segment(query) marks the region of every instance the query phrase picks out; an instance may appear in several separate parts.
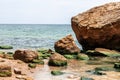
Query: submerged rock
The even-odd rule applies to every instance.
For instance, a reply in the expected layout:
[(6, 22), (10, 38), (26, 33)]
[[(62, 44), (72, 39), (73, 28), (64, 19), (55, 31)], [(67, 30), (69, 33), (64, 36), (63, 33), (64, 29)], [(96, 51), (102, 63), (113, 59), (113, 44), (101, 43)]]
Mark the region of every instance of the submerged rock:
[(34, 51), (30, 50), (16, 50), (14, 56), (13, 54), (14, 59), (18, 59), (23, 61), (26, 62), (30, 62), (34, 59), (37, 59), (38, 57), (38, 53)]
[(78, 15), (73, 17), (71, 21), (72, 23), (72, 27), (74, 32), (75, 32), (77, 39), (82, 46), (84, 50), (90, 50), (94, 49), (98, 47), (106, 48), (116, 50), (114, 49), (119, 50), (120, 50), (120, 2), (114, 2), (112, 3), (111, 3), (100, 6), (93, 8), (83, 13), (79, 14)]
[(56, 52), (60, 53), (61, 54), (76, 54), (80, 52), (80, 50), (75, 43), (73, 38), (72, 35), (69, 35), (65, 37), (56, 42), (54, 46)]
[(67, 59), (63, 56), (61, 54), (57, 53), (54, 52), (50, 57), (50, 59), (48, 63), (50, 66), (66, 66), (67, 64)]
[(6, 63), (0, 63), (0, 77), (11, 77), (12, 75), (11, 66)]

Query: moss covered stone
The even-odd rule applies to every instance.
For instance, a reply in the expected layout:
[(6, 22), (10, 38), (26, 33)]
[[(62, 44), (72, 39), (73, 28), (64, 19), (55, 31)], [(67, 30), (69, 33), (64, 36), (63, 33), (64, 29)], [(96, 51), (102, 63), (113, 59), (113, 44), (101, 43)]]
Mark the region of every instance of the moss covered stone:
[(7, 63), (6, 65), (4, 62), (0, 64), (0, 77), (8, 77), (12, 76), (11, 65), (10, 67)]
[(64, 74), (64, 73), (58, 70), (51, 71), (51, 74), (54, 75), (60, 75)]
[(71, 55), (68, 54), (64, 55), (65, 58), (70, 59), (75, 59), (76, 57), (76, 55)]
[(111, 57), (120, 57), (120, 52), (113, 50), (106, 49), (102, 48), (97, 48), (94, 50), (90, 50), (86, 51), (86, 54), (92, 56), (98, 56)]
[(89, 60), (89, 57), (85, 54), (78, 54), (77, 57), (78, 60)]
[(36, 64), (32, 63), (30, 63), (27, 65), (31, 68), (36, 68)]
[(114, 68), (120, 69), (120, 63), (115, 63), (114, 66)]
[(53, 53), (50, 58), (49, 62), (47, 63), (51, 66), (66, 66), (67, 64), (67, 59), (65, 57), (58, 53)]
[(36, 59), (35, 59), (31, 62), (38, 64), (44, 64), (44, 61)]
[(13, 49), (13, 47), (8, 45), (2, 45), (4, 46), (0, 46), (0, 49)]

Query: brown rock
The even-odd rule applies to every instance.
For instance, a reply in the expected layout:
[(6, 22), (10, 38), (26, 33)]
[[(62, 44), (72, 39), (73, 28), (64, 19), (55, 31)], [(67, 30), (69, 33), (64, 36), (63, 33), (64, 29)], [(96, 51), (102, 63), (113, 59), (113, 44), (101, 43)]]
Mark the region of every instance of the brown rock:
[(14, 73), (17, 74), (21, 74), (21, 70), (17, 68), (14, 68)]
[(34, 59), (38, 58), (38, 53), (34, 51), (30, 50), (16, 50), (14, 56), (13, 54), (14, 59), (18, 59), (23, 61), (26, 62), (30, 62)]
[(65, 38), (63, 38), (55, 43), (54, 47), (56, 52), (60, 53), (61, 54), (68, 54), (79, 53), (80, 51), (80, 50), (75, 43), (73, 38), (72, 35), (70, 35), (66, 36)]
[(66, 66), (67, 64), (67, 59), (62, 55), (58, 53), (54, 52), (52, 52), (52, 56), (51, 54), (50, 59), (48, 63), (50, 66)]
[(11, 66), (6, 63), (2, 62), (4, 63), (0, 63), (0, 77), (8, 77), (12, 76), (11, 67)]
[(88, 11), (73, 17), (71, 21), (72, 21), (72, 27), (80, 44), (82, 45), (84, 50), (93, 49), (97, 47), (99, 47), (111, 49), (115, 49), (120, 50), (120, 2), (113, 2), (115, 3), (111, 3), (96, 7), (89, 10)]

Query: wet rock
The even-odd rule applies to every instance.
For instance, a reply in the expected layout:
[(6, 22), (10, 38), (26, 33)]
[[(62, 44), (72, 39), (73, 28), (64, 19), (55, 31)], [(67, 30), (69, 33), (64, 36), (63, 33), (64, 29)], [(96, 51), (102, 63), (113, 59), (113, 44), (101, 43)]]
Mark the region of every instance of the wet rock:
[(106, 48), (116, 50), (114, 49), (119, 50), (120, 50), (120, 25), (119, 27), (120, 23), (120, 2), (112, 2), (114, 3), (109, 3), (104, 5), (93, 8), (85, 12), (81, 13), (76, 16), (73, 17), (71, 21), (72, 23), (72, 28), (76, 35), (77, 39), (82, 46), (84, 50), (92, 50), (98, 47)]
[(94, 80), (94, 79), (86, 77), (81, 77), (81, 79), (79, 80)]
[(16, 50), (14, 56), (13, 54), (14, 59), (18, 59), (23, 61), (26, 62), (30, 62), (34, 59), (37, 59), (38, 57), (38, 53), (34, 51), (30, 50)]
[(95, 70), (94, 74), (97, 75), (105, 75), (107, 74), (100, 71)]
[(120, 63), (115, 63), (114, 66), (114, 68), (119, 69), (120, 69)]
[(95, 70), (98, 71), (114, 71), (114, 68), (110, 67), (96, 67)]
[(64, 73), (58, 70), (51, 71), (51, 74), (54, 75), (60, 75), (64, 74)]
[(95, 50), (89, 50), (85, 53), (92, 56), (103, 56), (106, 57), (104, 56), (109, 57), (120, 57), (120, 52), (113, 50), (111, 50), (103, 48), (95, 48)]
[(78, 55), (74, 55), (66, 54), (63, 56), (68, 59), (76, 59), (76, 56)]
[(75, 43), (73, 38), (72, 35), (69, 35), (65, 37), (56, 42), (54, 46), (56, 52), (60, 53), (61, 54), (76, 54), (80, 52), (80, 50)]
[(67, 64), (67, 59), (63, 56), (61, 54), (57, 53), (54, 52), (50, 57), (48, 64), (51, 66), (66, 66)]
[(11, 67), (11, 66), (6, 63), (0, 63), (0, 77), (11, 77), (12, 76)]
[(0, 49), (13, 49), (13, 47), (8, 45), (2, 45), (4, 46), (0, 46)]
[(77, 55), (77, 59), (80, 60), (89, 60), (89, 57), (85, 54), (80, 53)]
[(32, 63), (30, 63), (27, 65), (31, 68), (36, 68), (36, 64)]
[(21, 70), (17, 68), (14, 68), (14, 73), (17, 74), (21, 74)]
[(48, 49), (42, 49), (44, 48), (36, 50), (38, 51), (38, 55), (39, 57), (37, 58), (42, 59), (46, 59), (51, 56), (51, 54), (52, 50)]
[(33, 59), (32, 63), (39, 64), (44, 64), (44, 61), (36, 59)]

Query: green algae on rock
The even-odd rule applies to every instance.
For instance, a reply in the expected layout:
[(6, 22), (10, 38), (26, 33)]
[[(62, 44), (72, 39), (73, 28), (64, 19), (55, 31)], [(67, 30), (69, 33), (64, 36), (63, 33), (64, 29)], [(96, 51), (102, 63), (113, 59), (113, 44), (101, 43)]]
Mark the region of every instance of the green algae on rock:
[(67, 64), (67, 59), (62, 55), (58, 53), (54, 52), (50, 57), (48, 64), (51, 66), (66, 66)]
[(0, 66), (0, 77), (11, 77), (12, 75), (11, 66), (10, 66), (7, 64), (1, 63)]
[(89, 60), (89, 57), (85, 54), (79, 53), (77, 56), (77, 60)]
[(34, 59), (33, 58), (32, 63), (39, 64), (44, 64), (44, 61), (36, 59)]
[(64, 57), (68, 59), (76, 59), (77, 55), (75, 55), (65, 54)]
[(120, 69), (120, 63), (115, 63), (114, 66), (114, 68), (119, 69)]
[(60, 75), (64, 74), (64, 73), (58, 70), (51, 71), (51, 74), (54, 75)]
[(95, 50), (90, 50), (86, 51), (86, 54), (92, 56), (97, 56), (110, 57), (120, 57), (120, 52), (113, 50), (111, 50), (103, 48), (95, 48)]
[(32, 63), (30, 63), (27, 65), (31, 68), (36, 68), (36, 64)]
[(8, 45), (2, 45), (1, 44), (0, 49), (13, 49), (13, 47)]

